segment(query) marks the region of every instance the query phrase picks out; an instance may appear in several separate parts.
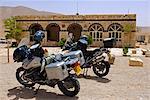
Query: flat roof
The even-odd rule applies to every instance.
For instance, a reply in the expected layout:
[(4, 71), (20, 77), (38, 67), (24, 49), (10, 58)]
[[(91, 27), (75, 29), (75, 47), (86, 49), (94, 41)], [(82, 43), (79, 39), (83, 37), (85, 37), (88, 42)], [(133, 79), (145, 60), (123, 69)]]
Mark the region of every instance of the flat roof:
[(111, 19), (109, 20), (114, 19), (136, 19), (136, 14), (97, 14), (93, 15), (50, 15), (44, 16), (40, 15), (42, 16), (37, 15), (23, 16), (14, 16), (18, 19), (16, 20), (100, 20)]

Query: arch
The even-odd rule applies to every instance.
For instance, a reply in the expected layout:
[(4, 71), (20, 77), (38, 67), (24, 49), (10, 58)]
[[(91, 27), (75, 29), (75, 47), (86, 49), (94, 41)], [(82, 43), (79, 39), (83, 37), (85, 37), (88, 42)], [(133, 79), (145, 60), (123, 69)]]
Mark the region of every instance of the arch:
[[(92, 26), (95, 26), (95, 28), (97, 28), (97, 30), (99, 30), (99, 31), (104, 31), (104, 27), (101, 24), (98, 23), (94, 23), (90, 25), (88, 29), (89, 31), (93, 31), (91, 29)], [(96, 27), (97, 26), (97, 27)]]
[(29, 28), (30, 36), (30, 41), (33, 41), (33, 37), (35, 33), (36, 32), (40, 30), (43, 30), (43, 28), (40, 24), (36, 23), (32, 23), (34, 24), (31, 24)]
[(47, 34), (47, 41), (57, 41), (58, 42), (59, 41), (59, 37), (60, 27), (58, 24), (54, 23), (49, 23), (51, 24), (48, 24), (46, 28)]
[(102, 25), (98, 23), (93, 23), (95, 24), (90, 25), (88, 29), (90, 33), (90, 35), (93, 39), (95, 41), (102, 41), (104, 29)]
[(111, 24), (110, 24), (107, 30), (109, 34), (109, 38), (113, 38), (111, 37), (116, 38), (116, 41), (121, 41), (123, 29), (122, 25), (121, 25), (118, 23), (113, 23)]
[(73, 33), (74, 37), (75, 42), (76, 41), (80, 38), (82, 30), (82, 26), (81, 25), (76, 23), (73, 23), (69, 25), (67, 29), (68, 33)]
[[(118, 31), (123, 31), (123, 26), (120, 24), (119, 23), (113, 23), (108, 26), (107, 31), (111, 31), (111, 27), (113, 27), (115, 29), (116, 28), (116, 30), (118, 30)], [(115, 27), (115, 26), (117, 26)], [(118, 27), (119, 27), (119, 28)], [(118, 28), (118, 29), (117, 29)]]

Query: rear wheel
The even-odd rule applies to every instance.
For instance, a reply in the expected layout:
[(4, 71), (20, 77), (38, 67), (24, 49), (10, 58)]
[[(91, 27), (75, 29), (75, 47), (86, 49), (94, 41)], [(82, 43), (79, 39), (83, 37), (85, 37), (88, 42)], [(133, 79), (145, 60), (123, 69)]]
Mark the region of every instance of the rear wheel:
[(20, 84), (24, 85), (26, 87), (31, 87), (35, 85), (36, 84), (32, 82), (26, 79), (25, 79), (24, 75), (25, 73), (25, 69), (21, 67), (17, 69), (16, 74), (16, 78)]
[(110, 65), (109, 62), (106, 62), (104, 61), (99, 64), (95, 64), (93, 67), (93, 71), (97, 76), (101, 77), (106, 76), (109, 72)]
[(62, 90), (62, 93), (68, 96), (72, 97), (76, 95), (77, 95), (80, 90), (80, 88), (79, 81), (74, 77), (70, 77), (62, 81), (58, 82), (58, 87), (60, 90), (61, 92)]

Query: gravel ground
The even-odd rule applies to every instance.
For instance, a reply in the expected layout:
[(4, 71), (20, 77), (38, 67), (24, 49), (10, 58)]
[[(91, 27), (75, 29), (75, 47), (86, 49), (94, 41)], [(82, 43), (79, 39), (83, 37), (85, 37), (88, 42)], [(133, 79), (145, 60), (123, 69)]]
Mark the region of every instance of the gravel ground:
[[(0, 100), (150, 100), (150, 65), (150, 58), (147, 58), (143, 56), (139, 56), (144, 62), (144, 66), (142, 67), (132, 67), (128, 65), (128, 61), (129, 57), (116, 56), (115, 63), (111, 66), (109, 74), (105, 77), (103, 78), (99, 78), (94, 75), (91, 68), (90, 70), (89, 68), (88, 75), (89, 75), (86, 79), (84, 78), (79, 78), (81, 89), (78, 95), (74, 97), (68, 97), (63, 95), (56, 86), (56, 88), (52, 88), (47, 86), (41, 86), (39, 91), (37, 95), (34, 95), (34, 93), (33, 89), (29, 89), (25, 88), (16, 81), (15, 74), (16, 70), (20, 65), (21, 67), (21, 63), (13, 63), (12, 59), (12, 55), (13, 49), (10, 50), (11, 57), (11, 60), (9, 64), (7, 62), (7, 58), (3, 49), (0, 49), (0, 96)], [(48, 50), (51, 51), (59, 52), (59, 50), (55, 48), (52, 48)], [(39, 87), (35, 84), (35, 88)]]

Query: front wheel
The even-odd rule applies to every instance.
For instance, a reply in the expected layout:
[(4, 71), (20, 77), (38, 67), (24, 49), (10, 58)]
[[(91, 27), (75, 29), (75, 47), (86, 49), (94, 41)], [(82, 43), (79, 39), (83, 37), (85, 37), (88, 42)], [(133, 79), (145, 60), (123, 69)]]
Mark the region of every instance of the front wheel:
[(101, 77), (106, 76), (109, 72), (110, 65), (109, 62), (103, 61), (99, 64), (95, 64), (93, 67), (93, 71), (97, 76)]
[(36, 84), (32, 82), (26, 79), (25, 79), (24, 75), (25, 73), (25, 69), (21, 67), (17, 69), (16, 74), (16, 78), (20, 84), (24, 85), (26, 87), (31, 87), (35, 85)]
[(74, 77), (69, 77), (64, 80), (59, 82), (58, 83), (58, 87), (62, 93), (68, 96), (72, 97), (76, 95), (77, 95), (80, 90), (80, 85), (78, 80)]

